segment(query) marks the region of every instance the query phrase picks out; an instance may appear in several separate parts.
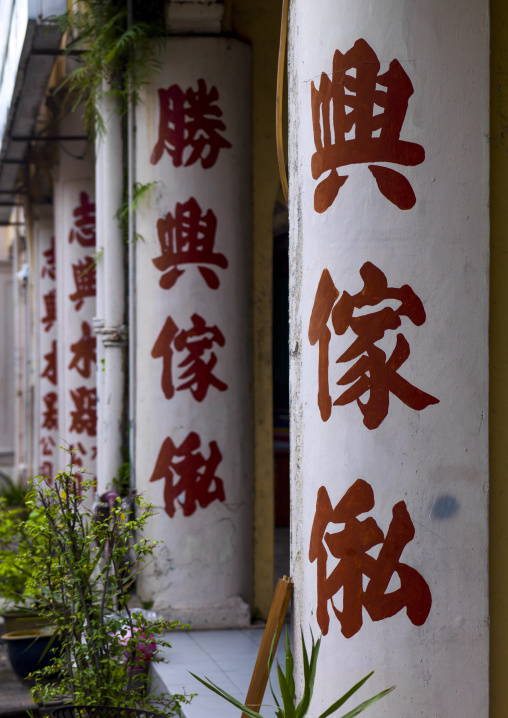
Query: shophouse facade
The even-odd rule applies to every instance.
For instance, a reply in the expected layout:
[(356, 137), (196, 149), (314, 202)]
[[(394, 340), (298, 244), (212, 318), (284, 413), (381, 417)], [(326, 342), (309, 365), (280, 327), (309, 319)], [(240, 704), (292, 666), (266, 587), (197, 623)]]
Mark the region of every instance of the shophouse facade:
[(373, 709), (374, 715), (503, 716), (502, 675), (506, 650), (506, 433), (506, 231), (504, 193), (508, 180), (505, 142), (508, 15), (501, 2), (470, 0), (464, 4), (395, 0), (385, 4), (290, 0), (285, 140), (290, 191), (286, 209), (277, 162), (275, 120), (276, 75), (282, 7), (264, 0), (184, 1), (165, 4), (166, 39), (160, 44), (159, 61), (125, 120), (106, 93), (100, 107), (106, 131), (91, 142), (79, 111), (66, 112), (57, 90), (77, 60), (64, 54), (66, 39), (49, 17), (67, 11), (66, 0), (4, 0), (0, 10), (0, 231), (0, 288), (3, 304), (1, 379), (0, 466), (23, 480), (40, 473), (51, 476), (67, 462), (61, 444), (75, 448), (77, 462), (97, 475), (97, 496), (110, 489), (127, 468), (131, 486), (159, 508), (150, 536), (165, 542), (137, 587), (140, 600), (195, 627), (239, 628), (268, 613), (273, 590), (274, 536), (285, 536), (290, 519), (294, 630), (324, 634), (316, 692), (327, 706), (335, 697), (338, 677), (346, 688), (374, 668), (373, 690), (396, 684), (397, 690)]

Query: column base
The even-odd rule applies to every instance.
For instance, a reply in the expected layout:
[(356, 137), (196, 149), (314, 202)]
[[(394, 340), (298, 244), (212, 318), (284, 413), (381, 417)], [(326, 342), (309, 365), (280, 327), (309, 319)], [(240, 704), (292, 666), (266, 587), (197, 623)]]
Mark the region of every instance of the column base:
[(154, 607), (158, 614), (170, 620), (176, 620), (188, 625), (193, 629), (218, 629), (243, 628), (251, 625), (251, 610), (248, 604), (239, 596), (233, 596), (220, 604), (206, 605), (196, 607), (180, 606), (170, 606), (163, 608)]

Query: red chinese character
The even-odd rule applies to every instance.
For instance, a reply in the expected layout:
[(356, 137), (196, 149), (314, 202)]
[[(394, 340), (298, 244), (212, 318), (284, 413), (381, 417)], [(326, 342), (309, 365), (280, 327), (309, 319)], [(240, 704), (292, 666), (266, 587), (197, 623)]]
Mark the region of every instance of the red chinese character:
[[(364, 283), (364, 289), (352, 297), (346, 291), (335, 305), (339, 292), (335, 287), (327, 269), (323, 271), (316, 294), (309, 327), (308, 335), (311, 345), (319, 344), (319, 379), (318, 402), (322, 420), (326, 421), (330, 418), (332, 404), (328, 386), (329, 346), (331, 334), (326, 324), (331, 317), (335, 335), (343, 335), (349, 328), (358, 336), (351, 346), (337, 359), (337, 363), (349, 362), (360, 357), (336, 384), (341, 385), (354, 384), (334, 401), (333, 405), (344, 405), (356, 401), (364, 417), (364, 425), (369, 429), (376, 429), (388, 415), (390, 391), (407, 406), (415, 410), (422, 410), (431, 404), (438, 404), (439, 400), (415, 387), (396, 372), (410, 355), (409, 343), (401, 333), (397, 334), (395, 348), (387, 361), (385, 353), (375, 343), (383, 338), (386, 331), (398, 328), (401, 324), (401, 316), (407, 316), (414, 325), (420, 326), (425, 322), (426, 316), (422, 302), (408, 284), (398, 288), (388, 287), (386, 275), (370, 262), (366, 262), (359, 271)], [(354, 310), (376, 305), (388, 299), (399, 301), (400, 305), (397, 310), (387, 307), (372, 313), (354, 316)], [(359, 401), (367, 391), (370, 396), (366, 402)]]
[(75, 406), (75, 411), (71, 411), (72, 422), (70, 427), (70, 431), (74, 431), (79, 434), (86, 433), (90, 436), (96, 436), (96, 426), (97, 422), (96, 409), (96, 405), (97, 395), (96, 388), (88, 388), (83, 386), (74, 390), (70, 390), (70, 394)]
[(47, 332), (52, 328), (56, 321), (56, 289), (53, 289), (47, 293), (43, 296), (43, 300), (45, 307), (46, 315), (41, 318), (41, 322), (44, 326), (45, 333)]
[(164, 394), (167, 399), (171, 399), (174, 395), (175, 391), (172, 376), (173, 341), (178, 331), (178, 327), (174, 322), (171, 317), (168, 316), (164, 325), (152, 349), (151, 354), (153, 358), (163, 358), (163, 366), (161, 382), (161, 386)]
[(46, 258), (46, 262), (41, 271), (41, 277), (44, 278), (47, 276), (52, 280), (56, 280), (56, 273), (55, 250), (55, 239), (56, 238), (52, 237), (50, 247), (42, 254)]
[(40, 439), (39, 443), (42, 447), (42, 456), (53, 456), (53, 449), (57, 444), (51, 436), (44, 436)]
[(93, 461), (96, 459), (97, 455), (97, 447), (95, 446), (94, 445), (91, 449), (91, 453), (90, 460)]
[[(225, 498), (223, 480), (215, 475), (216, 468), (222, 460), (222, 456), (215, 441), (210, 442), (210, 457), (206, 460), (200, 451), (201, 441), (197, 433), (191, 432), (178, 448), (168, 436), (163, 443), (150, 482), (165, 479), (164, 493), (165, 509), (169, 516), (173, 517), (175, 513), (175, 500), (182, 507), (184, 516), (190, 516), (195, 512), (198, 504), (204, 509), (215, 500), (223, 502)], [(182, 494), (186, 494), (183, 502), (177, 498)], [(176, 475), (177, 480), (173, 481)]]
[[(387, 72), (379, 75), (380, 63), (375, 53), (365, 40), (360, 39), (344, 55), (337, 49), (334, 55), (332, 77), (322, 73), (318, 90), (311, 81), (311, 98), (314, 140), (316, 150), (311, 161), (312, 177), (317, 180), (324, 172), (331, 170), (330, 174), (316, 186), (314, 198), (314, 209), (321, 214), (332, 204), (349, 175), (338, 175), (337, 168), (353, 164), (373, 162), (394, 163), (405, 166), (413, 166), (422, 163), (425, 158), (424, 148), (417, 144), (399, 139), (410, 98), (414, 90), (411, 82), (398, 60), (392, 61)], [(413, 189), (405, 177), (391, 168), (371, 164), (367, 166), (373, 175), (382, 194), (400, 209), (409, 209), (414, 206), (416, 199)], [(375, 104), (383, 111), (375, 114)], [(350, 70), (355, 70), (356, 76), (346, 73)], [(387, 90), (377, 89), (378, 84)], [(346, 138), (353, 131), (354, 137)]]
[(89, 201), (87, 192), (80, 192), (80, 204), (74, 209), (73, 214), (75, 218), (74, 227), (70, 232), (69, 237), (69, 244), (73, 243), (74, 239), (83, 247), (94, 247), (96, 241), (95, 228), (96, 224), (95, 215), (96, 204)]
[(41, 378), (47, 378), (53, 385), (57, 386), (57, 343), (55, 339), (52, 343), (52, 347), (51, 351), (44, 355), (44, 359), (47, 363), (46, 366), (41, 374)]
[(156, 268), (164, 273), (160, 279), (160, 286), (165, 289), (171, 288), (176, 282), (179, 276), (185, 271), (177, 267), (181, 264), (197, 264), (201, 274), (210, 288), (217, 289), (220, 284), (219, 278), (211, 268), (203, 265), (214, 265), (225, 269), (229, 264), (224, 254), (213, 252), (217, 222), (215, 215), (210, 208), (204, 215), (195, 198), (191, 198), (183, 204), (177, 202), (174, 216), (169, 212), (165, 218), (158, 219), (157, 230), (162, 255), (152, 260)]
[[(409, 620), (415, 625), (420, 626), (427, 620), (432, 603), (432, 597), (427, 583), (416, 570), (400, 562), (401, 555), (406, 545), (414, 538), (415, 530), (404, 501), (397, 502), (392, 511), (393, 517), (385, 537), (374, 519), (369, 517), (361, 521), (356, 517), (374, 508), (374, 495), (371, 485), (359, 478), (333, 509), (326, 489), (323, 485), (318, 491), (315, 515), (310, 539), (309, 558), (311, 562), (317, 561), (317, 621), (324, 635), (328, 634), (329, 626), (328, 601), (341, 625), (342, 634), (348, 639), (359, 631), (363, 622), (362, 609), (365, 608), (371, 619), (377, 621), (393, 616), (405, 607)], [(339, 562), (331, 572), (327, 575), (327, 549)], [(387, 589), (394, 572), (399, 576), (400, 588), (387, 593)], [(328, 523), (344, 524), (344, 528), (336, 533), (327, 532)], [(334, 597), (342, 587), (343, 591), (342, 611), (335, 605)], [(376, 558), (368, 554), (368, 550), (381, 544), (381, 548)], [(363, 579), (365, 575), (369, 580), (365, 589)]]
[(53, 482), (52, 475), (53, 477), (53, 465), (51, 461), (46, 461), (40, 464), (39, 471), (39, 475), (45, 477), (47, 485), (51, 486)]
[(43, 413), (43, 421), (41, 427), (49, 430), (58, 429), (58, 396), (56, 392), (48, 392), (43, 397), (43, 401), (45, 405), (45, 410)]
[(69, 346), (74, 355), (69, 365), (68, 369), (75, 369), (82, 377), (89, 378), (91, 375), (91, 365), (97, 361), (96, 356), (96, 337), (93, 336), (91, 326), (87, 321), (82, 323), (82, 337), (75, 343)]
[[(160, 107), (159, 136), (149, 161), (154, 165), (158, 164), (165, 149), (171, 157), (175, 167), (180, 167), (185, 160), (184, 166), (189, 166), (200, 160), (204, 169), (212, 167), (216, 161), (221, 148), (229, 148), (233, 146), (218, 132), (227, 128), (220, 118), (224, 114), (216, 103), (219, 97), (218, 89), (213, 85), (208, 93), (204, 79), (199, 79), (197, 92), (189, 87), (184, 93), (177, 84), (158, 91)], [(189, 153), (184, 151), (190, 147)]]
[(84, 299), (88, 297), (95, 297), (96, 291), (96, 268), (94, 259), (88, 255), (83, 260), (79, 260), (76, 264), (72, 264), (72, 268), (76, 287), (76, 292), (68, 296), (72, 302), (76, 302), (75, 307), (76, 312), (80, 310), (84, 303)]
[[(210, 351), (216, 342), (219, 346), (224, 346), (225, 342), (224, 336), (216, 326), (210, 327), (206, 326), (205, 320), (197, 314), (193, 314), (191, 318), (193, 325), (191, 329), (178, 332), (178, 328), (170, 316), (168, 317), (162, 330), (151, 352), (152, 358), (163, 358), (163, 370), (161, 384), (165, 397), (170, 400), (174, 395), (175, 389), (173, 384), (172, 371), (173, 345), (178, 352), (187, 351), (187, 357), (177, 365), (184, 369), (179, 379), (184, 381), (177, 387), (178, 391), (189, 389), (196, 400), (200, 402), (205, 398), (209, 387), (213, 386), (220, 391), (224, 391), (229, 387), (211, 373), (217, 362), (216, 354)], [(205, 352), (211, 352), (207, 361), (202, 358)]]

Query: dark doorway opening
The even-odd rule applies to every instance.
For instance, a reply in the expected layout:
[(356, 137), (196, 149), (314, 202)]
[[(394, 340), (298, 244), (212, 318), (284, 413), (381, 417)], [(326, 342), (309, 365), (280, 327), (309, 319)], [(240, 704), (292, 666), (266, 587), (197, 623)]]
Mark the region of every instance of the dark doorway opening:
[(273, 415), (274, 419), (273, 440), (274, 468), (274, 503), (275, 525), (274, 565), (275, 579), (289, 574), (290, 483), (289, 422), (289, 262), (288, 254), (289, 246), (287, 206), (281, 198), (275, 204), (273, 231), (273, 306), (272, 340), (273, 362)]

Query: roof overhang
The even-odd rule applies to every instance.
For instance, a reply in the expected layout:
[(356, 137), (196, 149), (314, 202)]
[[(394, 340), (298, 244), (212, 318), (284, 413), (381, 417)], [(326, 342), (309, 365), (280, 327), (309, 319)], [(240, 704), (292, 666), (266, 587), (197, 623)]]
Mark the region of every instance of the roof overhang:
[(8, 206), (13, 197), (9, 194), (16, 190), (20, 167), (26, 161), (29, 141), (34, 134), (38, 114), (60, 46), (62, 34), (57, 24), (47, 18), (67, 11), (67, 0), (2, 0), (0, 12), (0, 138), (0, 225), (8, 223), (12, 208)]

